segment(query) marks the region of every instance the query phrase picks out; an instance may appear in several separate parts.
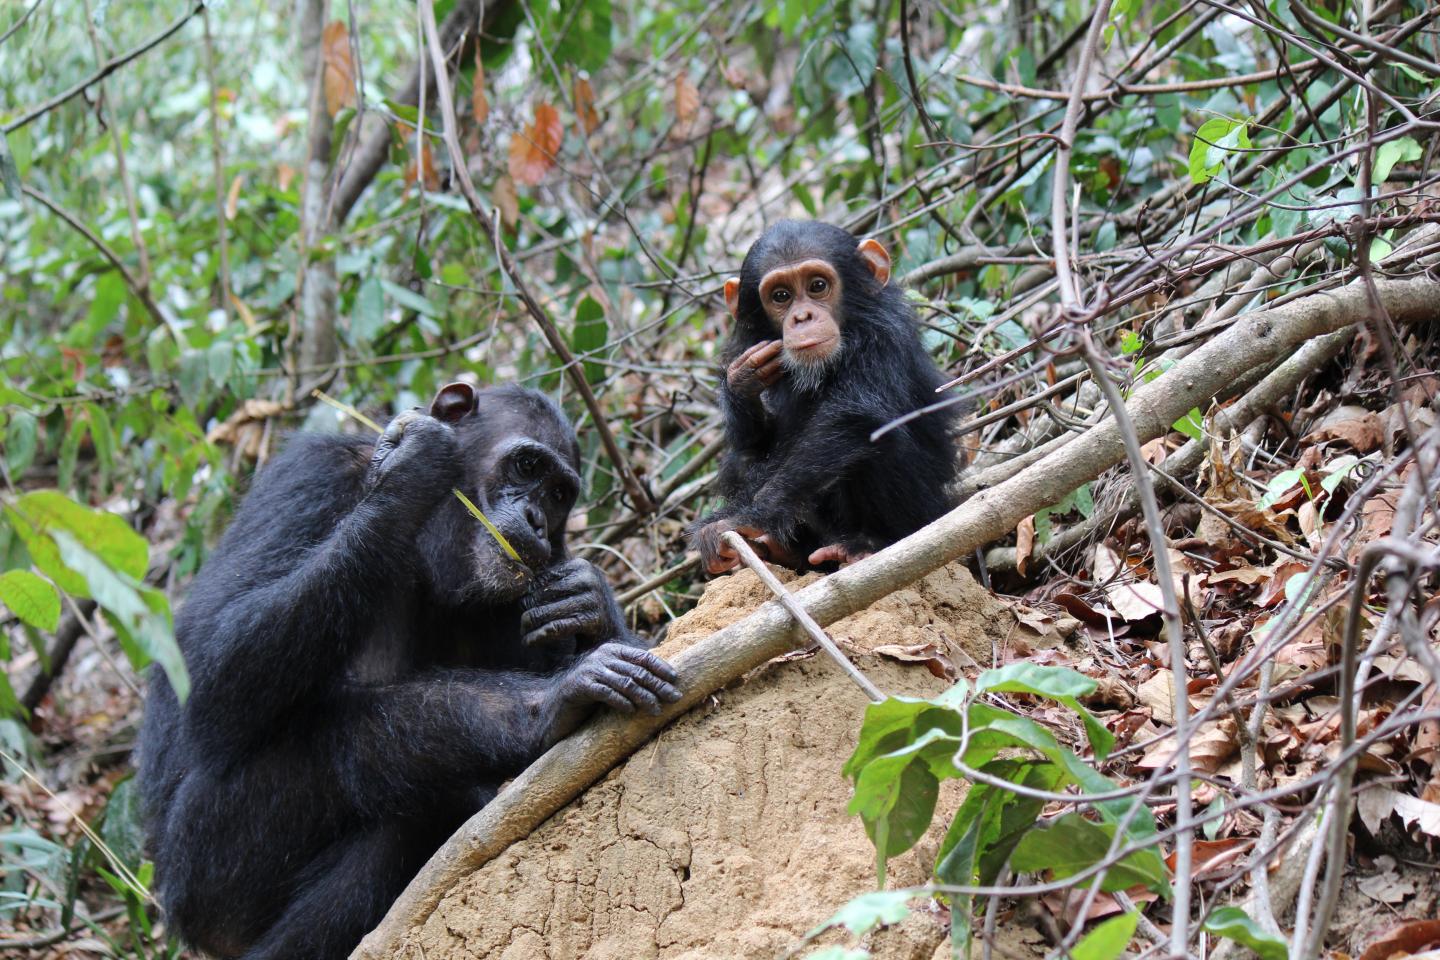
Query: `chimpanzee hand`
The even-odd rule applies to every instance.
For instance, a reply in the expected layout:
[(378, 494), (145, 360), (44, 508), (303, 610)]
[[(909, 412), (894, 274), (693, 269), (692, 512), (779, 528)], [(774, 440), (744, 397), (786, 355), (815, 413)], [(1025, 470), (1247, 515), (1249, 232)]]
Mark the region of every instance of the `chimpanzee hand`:
[(732, 531), (751, 543), (757, 555), (762, 559), (785, 566), (797, 566), (797, 556), (777, 539), (756, 526), (730, 518), (722, 518), (705, 525), (695, 534), (694, 541), (708, 574), (713, 575), (724, 573), (741, 565), (739, 556), (722, 537), (724, 533)]
[(574, 558), (555, 564), (545, 572), (522, 600), (523, 611), (520, 623), (524, 643), (528, 646), (540, 646), (570, 637), (582, 637), (596, 643), (604, 643), (618, 638), (624, 634), (620, 611), (602, 574), (594, 565), (582, 559)]
[(780, 339), (759, 342), (748, 348), (729, 365), (727, 372), (727, 382), (732, 392), (741, 397), (749, 399), (757, 397), (766, 389), (778, 382), (784, 372), (781, 362), (783, 343)]
[(383, 486), (403, 495), (433, 502), (457, 484), (462, 479), (462, 467), (457, 439), (453, 428), (436, 418), (416, 410), (402, 413), (391, 421), (376, 444), (366, 476), (366, 487), (373, 489)]
[(621, 643), (606, 643), (587, 654), (569, 670), (561, 682), (558, 696), (563, 708), (573, 713), (575, 708), (596, 703), (605, 704), (622, 713), (629, 714), (639, 708), (653, 715), (660, 713), (664, 705), (681, 700), (682, 692), (676, 685), (679, 675), (669, 663), (650, 652)]

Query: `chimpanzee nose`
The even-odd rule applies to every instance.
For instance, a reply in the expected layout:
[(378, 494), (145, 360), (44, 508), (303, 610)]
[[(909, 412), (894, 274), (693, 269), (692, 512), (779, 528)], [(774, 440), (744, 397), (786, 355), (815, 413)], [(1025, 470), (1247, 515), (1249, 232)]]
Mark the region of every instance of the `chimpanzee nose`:
[(545, 513), (541, 507), (533, 503), (527, 503), (525, 510), (525, 517), (538, 538), (542, 540), (546, 539), (548, 533)]

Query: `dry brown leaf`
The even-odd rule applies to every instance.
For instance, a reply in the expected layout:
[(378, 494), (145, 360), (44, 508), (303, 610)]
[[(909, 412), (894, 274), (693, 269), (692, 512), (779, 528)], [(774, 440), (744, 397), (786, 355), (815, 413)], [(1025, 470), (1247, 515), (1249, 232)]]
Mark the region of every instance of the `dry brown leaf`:
[(282, 192), (287, 192), (298, 172), (291, 166), (284, 163), (277, 164), (277, 187)]
[(244, 181), (243, 175), (236, 175), (230, 184), (225, 205), (225, 217), (227, 221), (233, 221), (237, 215), (240, 192)]
[(1195, 769), (1208, 773), (1215, 773), (1233, 755), (1239, 751), (1238, 730), (1234, 717), (1227, 717), (1219, 721), (1204, 724), (1191, 738), (1189, 751), (1192, 765)]
[(1399, 904), (1417, 891), (1413, 879), (1401, 876), (1396, 869), (1396, 861), (1388, 855), (1382, 855), (1376, 858), (1376, 862), (1382, 869), (1372, 876), (1359, 880), (1356, 885), (1360, 892), (1371, 899), (1381, 903), (1392, 904)]
[(588, 76), (581, 74), (576, 77), (573, 87), (573, 96), (575, 111), (581, 128), (587, 136), (599, 127), (601, 120), (595, 104), (596, 100), (594, 91)]
[(508, 229), (513, 230), (518, 226), (519, 206), (517, 189), (514, 181), (508, 174), (498, 177), (492, 190), (491, 198), (501, 215), (502, 224)]
[(1365, 454), (1379, 448), (1384, 435), (1384, 427), (1380, 417), (1372, 412), (1358, 406), (1341, 406), (1326, 416), (1302, 439), (1306, 442), (1319, 443), (1333, 440), (1343, 442), (1360, 454)]
[(483, 125), (488, 117), (489, 109), (489, 103), (484, 84), (485, 77), (481, 54), (481, 44), (476, 44), (475, 61), (475, 68), (472, 87), (472, 114), (476, 125)]
[(1151, 616), (1159, 616), (1164, 608), (1163, 594), (1159, 586), (1151, 582), (1131, 580), (1129, 573), (1116, 553), (1104, 544), (1096, 546), (1092, 570), (1096, 581), (1105, 584), (1105, 595), (1111, 606), (1128, 622), (1137, 622)]
[(883, 645), (872, 648), (871, 652), (900, 662), (921, 663), (937, 678), (953, 680), (959, 677), (959, 673), (946, 655), (934, 643), (908, 645), (896, 644)]
[(418, 165), (414, 157), (414, 128), (404, 124), (400, 124), (401, 137), (410, 153), (411, 159), (404, 170), (403, 181), (408, 185), (416, 182), (417, 178), (423, 175), (423, 189), (432, 192), (439, 189), (439, 178), (429, 140), (422, 141), (420, 159)]
[(1030, 560), (1033, 554), (1036, 533), (1034, 516), (1030, 515), (1020, 521), (1016, 529), (1016, 570), (1022, 577), (1027, 575)]
[[(1191, 879), (1196, 880), (1210, 879), (1227, 874), (1241, 858), (1254, 844), (1254, 839), (1232, 838), (1209, 840), (1196, 838), (1192, 844), (1192, 861)], [(1164, 858), (1173, 875), (1176, 863), (1176, 854), (1174, 850)]]
[(1426, 950), (1440, 943), (1440, 920), (1430, 919), (1407, 921), (1389, 929), (1366, 948), (1357, 960), (1388, 960), (1399, 957), (1407, 957)]
[(1140, 703), (1150, 708), (1152, 717), (1158, 723), (1168, 726), (1173, 725), (1175, 716), (1174, 683), (1174, 675), (1169, 669), (1161, 669), (1137, 687), (1137, 692)]
[(333, 117), (346, 107), (352, 107), (356, 104), (355, 87), (355, 74), (347, 25), (343, 21), (335, 20), (324, 26), (322, 38), (322, 53), (324, 65), (323, 84), (328, 114)]
[(556, 165), (564, 131), (558, 112), (549, 103), (539, 102), (534, 107), (534, 121), (511, 138), (509, 152), (509, 174), (518, 185), (535, 186), (542, 182), (548, 172)]
[(1248, 566), (1231, 570), (1214, 572), (1206, 575), (1205, 579), (1207, 584), (1212, 586), (1227, 582), (1238, 582), (1247, 585), (1252, 585), (1271, 580), (1274, 575), (1274, 567), (1263, 567)]
[(685, 73), (677, 75), (674, 87), (674, 96), (677, 125), (676, 133), (681, 136), (688, 135), (691, 126), (699, 114), (700, 99), (698, 90)]

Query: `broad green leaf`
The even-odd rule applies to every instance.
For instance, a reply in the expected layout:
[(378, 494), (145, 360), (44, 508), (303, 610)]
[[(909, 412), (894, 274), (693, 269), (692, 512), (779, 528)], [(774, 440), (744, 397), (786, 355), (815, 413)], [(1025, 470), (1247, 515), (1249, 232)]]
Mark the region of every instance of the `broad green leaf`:
[(1071, 960), (1118, 960), (1123, 954), (1135, 932), (1139, 917), (1138, 912), (1132, 911), (1109, 919), (1101, 923), (1082, 938), (1070, 952)]
[(143, 579), (148, 569), (148, 543), (117, 515), (83, 506), (56, 491), (37, 491), (23, 495), (14, 505), (37, 530), (45, 532), (58, 528), (70, 532), (91, 552), (112, 567), (137, 581)]
[(1372, 168), (1372, 183), (1379, 184), (1388, 179), (1391, 172), (1397, 163), (1419, 160), (1423, 152), (1419, 143), (1413, 138), (1408, 136), (1385, 142), (1376, 151)]
[(1266, 492), (1259, 501), (1258, 506), (1261, 510), (1268, 509), (1285, 496), (1299, 484), (1304, 475), (1304, 471), (1299, 469), (1291, 469), (1279, 472), (1266, 483)]
[(983, 672), (976, 682), (976, 691), (1003, 692), (1021, 692), (1048, 698), (1064, 704), (1079, 716), (1087, 731), (1087, 736), (1097, 757), (1103, 761), (1115, 744), (1113, 736), (1077, 699), (1094, 691), (1096, 684), (1094, 680), (1068, 668), (1035, 665), (1025, 661), (1017, 661), (1002, 668)]
[[(1058, 880), (1083, 872), (1108, 858), (1114, 826), (1090, 822), (1075, 812), (1026, 832), (1011, 854), (1010, 865), (1015, 871), (1049, 874)], [(1105, 892), (1121, 891), (1138, 884), (1157, 890), (1169, 885), (1162, 865), (1157, 869), (1155, 863), (1132, 853), (1106, 869), (1101, 888)]]
[[(578, 354), (592, 353), (603, 349), (608, 340), (608, 325), (602, 305), (591, 297), (586, 295), (577, 305), (572, 340), (572, 348)], [(587, 359), (582, 362), (586, 380), (592, 384), (598, 383), (605, 376), (605, 365), (597, 360)]]
[(33, 462), (38, 446), (38, 422), (36, 416), (28, 410), (20, 409), (13, 412), (6, 427), (5, 444), (5, 456), (11, 475), (17, 477), (25, 472)]
[(908, 901), (915, 898), (915, 893), (903, 891), (875, 891), (857, 896), (839, 910), (828, 920), (808, 933), (807, 938), (813, 937), (832, 927), (842, 926), (854, 936), (863, 935), (878, 925), (896, 924), (909, 915)]
[(1198, 407), (1192, 409), (1183, 417), (1178, 420), (1172, 425), (1173, 429), (1198, 442), (1203, 442), (1203, 420), (1201, 412)]
[(1188, 172), (1193, 183), (1205, 183), (1219, 173), (1232, 151), (1239, 149), (1248, 150), (1251, 145), (1248, 135), (1248, 121), (1217, 117), (1205, 122), (1196, 132), (1189, 155)]
[(5, 132), (0, 129), (0, 186), (3, 186), (6, 195), (17, 200), (22, 196), (22, 187), (17, 165), (10, 151)]
[(931, 700), (903, 697), (891, 697), (877, 704), (870, 704), (867, 708), (855, 751), (842, 768), (842, 775), (854, 779), (874, 757), (896, 751), (915, 738), (909, 732), (921, 733), (934, 727), (958, 735), (963, 719), (958, 711), (967, 693), (967, 685), (961, 681)]
[(434, 303), (425, 297), (405, 287), (387, 280), (381, 279), (381, 285), (384, 292), (403, 308), (427, 317), (434, 318), (441, 316), (441, 311)]
[(1289, 951), (1287, 941), (1276, 934), (1266, 931), (1240, 907), (1228, 906), (1213, 910), (1204, 923), (1204, 930), (1218, 936), (1233, 940), (1252, 950), (1264, 960), (1288, 960)]
[(61, 601), (55, 586), (32, 572), (25, 570), (11, 570), (0, 575), (0, 599), (21, 621), (44, 631), (53, 632), (58, 625), (61, 607)]
[(26, 517), (13, 507), (7, 505), (3, 511), (12, 528), (24, 543), (32, 563), (64, 592), (74, 597), (87, 598), (91, 595), (85, 580), (81, 575), (67, 567), (60, 558), (59, 550), (52, 538), (36, 528)]
[(352, 344), (358, 346), (368, 346), (385, 326), (384, 303), (384, 291), (380, 279), (372, 276), (363, 281), (356, 293), (350, 320), (350, 339)]

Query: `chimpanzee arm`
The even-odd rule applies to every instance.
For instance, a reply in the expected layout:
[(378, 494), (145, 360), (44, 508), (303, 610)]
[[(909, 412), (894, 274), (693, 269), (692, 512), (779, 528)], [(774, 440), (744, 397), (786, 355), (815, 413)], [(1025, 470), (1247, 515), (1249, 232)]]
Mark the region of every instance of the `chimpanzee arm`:
[(515, 671), (444, 670), (427, 672), (397, 683), (343, 686), (322, 714), (323, 735), (309, 740), (321, 763), (332, 767), (343, 790), (359, 810), (382, 815), (411, 812), (430, 800), (437, 790), (469, 787), (479, 771), (495, 783), (512, 776), (573, 729), (600, 703), (625, 713), (641, 710), (654, 713), (681, 697), (674, 668), (649, 652), (610, 642), (584, 656), (568, 670), (552, 676)]
[(237, 730), (263, 731), (270, 722), (336, 680), (357, 642), (376, 622), (404, 584), (413, 565), (415, 535), (460, 469), (452, 430), (438, 421), (425, 417), (408, 424), (403, 440), (387, 462), (388, 472), (372, 487), (367, 484), (369, 447), (327, 438), (299, 439), (261, 475), (211, 562), (197, 579), (181, 615), (180, 638), (194, 689), (186, 707), (197, 727), (223, 737)]

